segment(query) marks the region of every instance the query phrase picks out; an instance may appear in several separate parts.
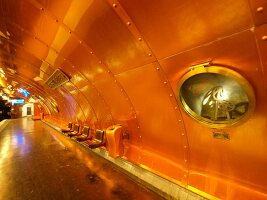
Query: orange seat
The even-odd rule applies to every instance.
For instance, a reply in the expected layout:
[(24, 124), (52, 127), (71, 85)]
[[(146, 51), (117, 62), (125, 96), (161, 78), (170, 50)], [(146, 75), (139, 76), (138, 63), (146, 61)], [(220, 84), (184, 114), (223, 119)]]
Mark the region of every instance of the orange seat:
[(86, 126), (84, 126), (82, 132), (81, 136), (80, 134), (79, 137), (75, 138), (78, 140), (76, 141), (83, 142), (81, 141), (91, 140), (92, 138), (91, 134), (90, 133), (90, 128)]
[(105, 131), (101, 130), (96, 130), (95, 137), (91, 143), (89, 144), (89, 148), (93, 149), (96, 148), (100, 147), (105, 145)]
[(68, 128), (66, 129), (62, 128), (61, 131), (61, 132), (65, 133), (72, 132), (73, 131), (72, 127), (73, 129), (73, 123), (71, 122), (68, 123)]
[(68, 133), (68, 136), (71, 137), (77, 136), (81, 134), (80, 131), (80, 125), (79, 124), (75, 124), (72, 132)]

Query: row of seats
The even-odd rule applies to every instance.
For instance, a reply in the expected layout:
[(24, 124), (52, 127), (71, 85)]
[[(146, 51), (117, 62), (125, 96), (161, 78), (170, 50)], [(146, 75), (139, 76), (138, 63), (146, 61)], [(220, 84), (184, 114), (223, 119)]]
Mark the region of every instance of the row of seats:
[(68, 128), (66, 129), (61, 129), (62, 133), (63, 133), (68, 136), (75, 139), (80, 142), (86, 142), (91, 149), (97, 148), (103, 146), (105, 146), (105, 131), (96, 129), (94, 136), (92, 132), (88, 126), (84, 126), (81, 131), (81, 127), (80, 124), (75, 124), (74, 127), (72, 122), (69, 122), (68, 124)]

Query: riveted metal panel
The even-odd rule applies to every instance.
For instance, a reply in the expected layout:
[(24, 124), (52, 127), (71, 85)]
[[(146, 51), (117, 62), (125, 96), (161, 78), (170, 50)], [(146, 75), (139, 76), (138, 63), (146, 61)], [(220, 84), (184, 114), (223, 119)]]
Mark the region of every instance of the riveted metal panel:
[[(204, 45), (193, 50), (182, 53), (160, 61), (160, 63), (165, 71), (174, 91), (178, 93), (177, 89), (178, 83), (181, 78), (189, 69), (193, 64), (204, 62), (208, 60), (212, 63), (220, 64), (238, 72), (248, 80), (253, 87), (256, 95), (256, 108), (250, 119), (246, 122), (238, 126), (221, 130), (212, 129), (205, 127), (191, 118), (183, 112), (183, 117), (189, 140), (190, 152), (190, 161), (189, 184), (199, 189), (215, 195), (224, 199), (228, 197), (227, 190), (228, 184), (231, 184), (231, 188), (237, 193), (241, 192), (239, 184), (245, 185), (249, 188), (254, 188), (260, 191), (266, 191), (266, 177), (263, 175), (266, 164), (265, 154), (267, 145), (262, 141), (266, 141), (266, 136), (262, 135), (267, 122), (263, 116), (267, 109), (264, 100), (266, 97), (266, 93), (261, 92), (263, 83), (263, 75), (261, 71), (261, 64), (257, 52), (257, 46), (254, 37), (254, 32), (248, 30), (227, 38), (219, 40), (207, 45)], [(222, 131), (228, 133), (230, 137), (230, 141), (220, 140), (213, 139), (213, 131)], [(252, 190), (246, 192), (248, 196), (253, 195)], [(244, 155), (250, 155), (249, 158)]]
[(263, 24), (267, 22), (267, 2), (264, 0), (251, 0), (249, 1), (251, 6), (251, 11), (254, 18), (254, 22), (256, 26)]
[(102, 63), (99, 63), (99, 61), (95, 56), (95, 55), (90, 53), (90, 52), (84, 45), (79, 43), (78, 40), (73, 37), (69, 37), (71, 38), (66, 43), (62, 49), (60, 53), (63, 57), (65, 57), (74, 65), (75, 65), (84, 76), (93, 83), (95, 81), (108, 79), (110, 76), (107, 71), (105, 67)]
[[(99, 128), (104, 128), (115, 123), (126, 123), (131, 135), (129, 151), (125, 154), (127, 159), (169, 179), (183, 184), (188, 187), (193, 187), (225, 199), (237, 199), (241, 196), (245, 199), (261, 199), (265, 197), (260, 192), (266, 193), (266, 137), (264, 133), (266, 125), (266, 63), (265, 59), (266, 21), (265, 3), (261, 0), (253, 1), (240, 0), (232, 1), (207, 0), (201, 1), (160, 0), (156, 1), (110, 0), (75, 1), (29, 0), (19, 1), (1, 1), (0, 23), (1, 39), (8, 48), (0, 50), (1, 62), (14, 64), (17, 68), (17, 76), (9, 77), (31, 87), (30, 92), (45, 96), (48, 105), (50, 101), (57, 101), (60, 112), (52, 111), (53, 118), (58, 122), (71, 120), (92, 125)], [(178, 82), (190, 66), (207, 61), (226, 66), (244, 76), (252, 85), (256, 94), (256, 108), (251, 118), (239, 126), (221, 130), (214, 130), (202, 126), (180, 111), (176, 99)], [(45, 81), (55, 68), (60, 68), (73, 79), (62, 88), (55, 91), (43, 86), (43, 81), (32, 82), (34, 77), (41, 76)], [(221, 140), (213, 138), (214, 133), (226, 133), (231, 140)]]
[(113, 114), (114, 120), (118, 121), (117, 122), (121, 121), (121, 122), (129, 120), (134, 117), (134, 113), (126, 99), (122, 93), (111, 78), (107, 79), (102, 79), (96, 80), (95, 85), (99, 91), (100, 91), (104, 98), (110, 106), (111, 107), (111, 111)]
[[(88, 2), (88, 7), (84, 14), (80, 19), (75, 30), (74, 30), (78, 37), (85, 41), (99, 57), (111, 70), (115, 74), (125, 71), (132, 68), (137, 67), (152, 61), (151, 57), (144, 51), (138, 40), (136, 40), (128, 30), (126, 26), (117, 15), (106, 1), (102, 0)], [(66, 25), (70, 25), (66, 21)], [(107, 49), (106, 47), (110, 47)]]
[(250, 15), (250, 10), (248, 2), (245, 0), (238, 0), (234, 1), (228, 0), (224, 1), (216, 0), (207, 0), (203, 1), (193, 0), (188, 1), (166, 0), (161, 0), (152, 2), (149, 0), (145, 0), (141, 2), (133, 0), (120, 1), (120, 2), (140, 31), (156, 56), (156, 57), (160, 59), (171, 55), (197, 46), (204, 43), (209, 42), (217, 38), (232, 34), (252, 26), (252, 19)]
[[(94, 86), (90, 85), (86, 85), (79, 89), (81, 90), (84, 95), (88, 98), (91, 103), (91, 105), (94, 109), (98, 120), (98, 124), (96, 124), (97, 129), (98, 128), (102, 128), (103, 129), (111, 125), (112, 125), (113, 121), (112, 121), (113, 119), (111, 115), (110, 110), (102, 96)], [(86, 106), (85, 104), (84, 106)]]
[[(263, 73), (265, 78), (263, 79), (266, 80), (267, 80), (267, 54), (266, 56), (267, 48), (267, 26), (266, 24), (255, 28), (256, 40), (257, 40), (258, 48), (261, 60), (262, 66), (262, 68), (258, 70), (262, 70)], [(267, 85), (266, 81), (264, 81), (265, 91), (267, 90)]]
[[(141, 68), (131, 70), (116, 76), (126, 90), (136, 109), (140, 124), (140, 128), (137, 133), (141, 139), (141, 154), (138, 162), (156, 170), (160, 172), (163, 172), (176, 179), (181, 180), (184, 173), (187, 169), (183, 167), (184, 159), (184, 152), (181, 136), (173, 107), (172, 107), (169, 99), (169, 95), (164, 86), (161, 82), (156, 72), (154, 65), (150, 64)], [(168, 170), (167, 172), (165, 166), (169, 166)], [(150, 151), (154, 148), (153, 152)]]
[(38, 7), (41, 9), (42, 8), (44, 8), (44, 10), (49, 10), (53, 15), (57, 15), (56, 16), (59, 21), (63, 21), (64, 18), (72, 2), (72, 0), (56, 0), (58, 1), (50, 0), (39, 0), (35, 1), (33, 0), (29, 0), (32, 2)]
[(83, 97), (78, 96), (80, 95), (80, 94), (76, 87), (71, 83), (70, 82), (64, 86), (64, 89), (66, 89), (72, 97), (74, 101), (72, 103), (71, 101), (72, 107), (73, 107), (76, 114), (76, 118), (77, 122), (80, 122), (85, 121), (86, 117), (84, 113), (80, 104), (82, 103), (78, 101), (82, 101), (84, 100)]

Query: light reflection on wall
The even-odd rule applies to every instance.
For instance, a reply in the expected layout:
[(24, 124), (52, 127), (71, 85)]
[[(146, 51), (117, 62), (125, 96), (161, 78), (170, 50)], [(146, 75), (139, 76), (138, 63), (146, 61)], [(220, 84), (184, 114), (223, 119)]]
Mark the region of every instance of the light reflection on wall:
[(73, 109), (69, 109), (69, 112), (72, 118), (76, 116), (75, 109), (75, 105), (76, 105), (75, 101), (71, 95), (67, 94), (60, 90), (58, 90), (66, 100), (67, 103), (68, 101), (69, 106), (70, 104)]

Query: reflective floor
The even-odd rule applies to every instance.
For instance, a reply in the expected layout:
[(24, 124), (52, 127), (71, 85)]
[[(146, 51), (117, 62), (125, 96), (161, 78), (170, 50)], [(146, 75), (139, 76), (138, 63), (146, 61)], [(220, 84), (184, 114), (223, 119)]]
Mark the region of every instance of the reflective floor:
[(40, 121), (33, 121), (28, 118), (11, 120), (0, 134), (0, 200), (51, 200), (55, 199), (66, 200), (78, 200), (82, 199), (97, 200), (117, 199), (126, 200), (136, 199), (140, 200), (145, 199), (153, 199), (157, 200), (162, 198), (137, 184), (108, 162), (98, 157), (83, 147), (75, 143)]

